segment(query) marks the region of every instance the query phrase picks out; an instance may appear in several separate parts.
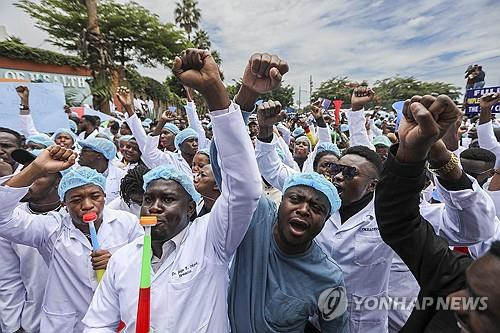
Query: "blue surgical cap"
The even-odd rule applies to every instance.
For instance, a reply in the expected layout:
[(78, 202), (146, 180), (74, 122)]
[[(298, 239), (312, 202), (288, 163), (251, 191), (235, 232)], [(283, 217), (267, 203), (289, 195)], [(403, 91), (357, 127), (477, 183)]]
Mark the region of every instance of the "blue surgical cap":
[(163, 128), (171, 132), (172, 134), (177, 135), (180, 131), (180, 130), (175, 124), (171, 123), (166, 123)]
[(106, 178), (101, 174), (95, 170), (87, 167), (79, 167), (77, 168), (72, 168), (64, 172), (59, 184), (58, 191), (59, 196), (63, 202), (64, 201), (65, 195), (69, 190), (79, 187), (87, 185), (95, 185), (101, 188), (104, 193), (105, 191)]
[(46, 148), (51, 146), (55, 144), (55, 143), (48, 135), (41, 133), (38, 134), (30, 136), (26, 139), (26, 143), (32, 143), (44, 145)]
[(341, 200), (338, 194), (337, 190), (334, 185), (323, 176), (315, 172), (310, 172), (306, 173), (295, 173), (288, 177), (284, 185), (282, 193), (284, 193), (290, 188), (294, 186), (309, 186), (325, 195), (328, 199), (330, 204), (330, 214), (332, 214), (340, 208), (341, 204)]
[(281, 161), (284, 162), (285, 160), (285, 154), (281, 148), (277, 147), (276, 146), (276, 151)]
[(143, 187), (145, 191), (147, 187), (152, 181), (160, 179), (176, 181), (179, 185), (181, 185), (184, 189), (190, 196), (195, 202), (200, 202), (201, 198), (200, 194), (197, 192), (191, 179), (187, 177), (185, 173), (181, 172), (169, 165), (163, 165), (153, 169), (146, 173), (143, 177), (144, 183)]
[(206, 155), (210, 160), (210, 154), (209, 149), (200, 149), (196, 152), (198, 153)]
[(291, 135), (296, 139), (301, 136), (305, 135), (305, 130), (301, 127), (299, 127), (297, 128), (293, 131)]
[(72, 129), (64, 128), (60, 128), (56, 130), (52, 136), (52, 140), (56, 141), (54, 140), (60, 135), (58, 134), (64, 133), (68, 134), (73, 140), (73, 143), (76, 144), (78, 140), (77, 136), (70, 130)]
[(392, 144), (392, 143), (388, 137), (384, 135), (378, 135), (380, 136), (376, 136), (373, 140), (372, 143), (374, 146), (381, 145), (386, 147), (390, 147)]
[(345, 132), (349, 131), (349, 125), (345, 124), (341, 124), (340, 127), (341, 132)]
[(325, 151), (331, 152), (338, 157), (340, 156), (340, 151), (336, 144), (334, 144), (330, 142), (321, 142), (317, 144), (316, 148), (318, 153)]
[(312, 146), (310, 141), (308, 137), (306, 136), (301, 136), (297, 138), (296, 139), (295, 143), (298, 144), (296, 143), (301, 142), (303, 141), (307, 143), (309, 151), (310, 151), (312, 150)]
[(77, 125), (75, 121), (74, 123), (74, 121), (70, 119), (69, 122), (69, 127), (72, 132), (73, 130), (73, 133), (76, 133), (77, 131)]
[(174, 143), (177, 150), (180, 150), (180, 147), (184, 141), (188, 140), (186, 139), (194, 138), (198, 139), (198, 135), (196, 131), (194, 129), (190, 128), (186, 128), (178, 133), (175, 137)]
[(117, 150), (113, 142), (107, 139), (101, 138), (90, 138), (78, 142), (82, 148), (88, 148), (101, 154), (109, 161), (115, 158)]

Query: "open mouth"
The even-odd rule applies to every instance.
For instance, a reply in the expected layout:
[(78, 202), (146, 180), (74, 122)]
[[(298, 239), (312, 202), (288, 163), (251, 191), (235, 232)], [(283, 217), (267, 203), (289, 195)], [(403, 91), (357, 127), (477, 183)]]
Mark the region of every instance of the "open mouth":
[(289, 222), (290, 229), (293, 235), (297, 237), (303, 236), (307, 231), (309, 228), (309, 224), (306, 222), (302, 220), (298, 219), (290, 219)]

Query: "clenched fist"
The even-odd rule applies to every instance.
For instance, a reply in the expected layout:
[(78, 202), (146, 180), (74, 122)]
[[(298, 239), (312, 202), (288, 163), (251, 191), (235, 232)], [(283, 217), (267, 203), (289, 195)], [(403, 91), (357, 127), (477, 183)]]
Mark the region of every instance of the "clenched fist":
[(243, 85), (257, 93), (262, 94), (272, 91), (280, 86), (283, 75), (288, 72), (289, 68), (288, 63), (277, 56), (266, 53), (255, 53), (250, 58), (244, 72), (242, 82)]

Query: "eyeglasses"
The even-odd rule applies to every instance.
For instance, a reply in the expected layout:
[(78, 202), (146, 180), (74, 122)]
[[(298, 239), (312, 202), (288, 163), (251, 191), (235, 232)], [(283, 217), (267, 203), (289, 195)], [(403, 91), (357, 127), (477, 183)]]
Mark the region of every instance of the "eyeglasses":
[(351, 166), (343, 165), (335, 163), (328, 163), (327, 166), (329, 169), (331, 176), (334, 176), (338, 174), (338, 173), (342, 173), (343, 177), (351, 181), (354, 177), (359, 176), (363, 176), (371, 178), (373, 178), (373, 177), (362, 173), (358, 171), (355, 167)]

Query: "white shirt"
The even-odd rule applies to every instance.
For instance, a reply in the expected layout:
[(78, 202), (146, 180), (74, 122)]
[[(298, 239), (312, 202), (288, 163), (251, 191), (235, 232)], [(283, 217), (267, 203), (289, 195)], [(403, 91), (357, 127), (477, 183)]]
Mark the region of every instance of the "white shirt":
[(198, 116), (194, 102), (189, 102), (184, 106), (186, 113), (188, 119), (189, 127), (196, 131), (198, 135), (198, 145), (199, 149), (208, 149), (210, 146), (210, 140), (206, 138), (205, 131)]
[(130, 205), (131, 206), (127, 205), (121, 197), (117, 197), (110, 202), (106, 205), (109, 208), (116, 210), (121, 210), (132, 214), (140, 218), (141, 206), (135, 203), (136, 202), (131, 202)]
[(106, 187), (105, 192), (106, 196), (105, 203), (109, 203), (116, 198), (120, 196), (120, 186), (122, 178), (126, 175), (126, 171), (116, 166), (109, 162), (108, 168), (103, 174), (106, 178)]
[[(228, 332), (227, 293), (229, 278), (228, 265), (231, 257), (244, 237), (261, 194), (260, 177), (253, 152), (253, 147), (248, 136), (243, 135), (245, 128), (238, 105), (231, 104), (229, 110), (220, 114), (212, 111), (212, 119), (218, 152), (221, 162), (222, 184), (221, 195), (215, 203), (210, 213), (198, 218), (185, 229), (185, 234), (180, 242), (176, 241), (174, 251), (168, 255), (157, 271), (151, 273), (151, 325), (155, 332)], [(88, 312), (83, 321), (86, 326), (85, 332), (115, 332), (120, 319), (126, 324), (125, 332), (135, 332), (135, 328), (143, 242), (141, 238), (119, 250), (112, 258), (103, 280), (97, 290)]]
[[(14, 332), (22, 327), (27, 332), (39, 332), (41, 306), (48, 274), (48, 267), (39, 253), (36, 249), (28, 246), (14, 243), (4, 238), (0, 237), (0, 275), (0, 332)], [(17, 207), (31, 214), (27, 203), (22, 203)]]
[(146, 141), (145, 150), (141, 157), (143, 161), (148, 168), (152, 169), (158, 166), (170, 164), (178, 170), (185, 173), (191, 180), (193, 176), (191, 167), (182, 156), (180, 151), (173, 152), (167, 151), (163, 152), (158, 149), (159, 135), (155, 136), (148, 135)]
[[(49, 269), (41, 316), (40, 332), (80, 332), (83, 328), (80, 321), (87, 310), (97, 283), (96, 275), (90, 260), (90, 255), (92, 247), (89, 241), (82, 232), (75, 227), (68, 213), (64, 211), (43, 216), (30, 214), (16, 207), (19, 201), (27, 193), (28, 188), (13, 188), (5, 186), (0, 186), (0, 201), (2, 205), (0, 209), (0, 236), (17, 243), (37, 248)], [(128, 213), (120, 211), (115, 211), (105, 207), (103, 213), (103, 221), (97, 234), (101, 247), (113, 253), (121, 247), (142, 235), (143, 231), (136, 217)], [(0, 184), (4, 183), (10, 176), (0, 178)]]
[(98, 129), (95, 129), (94, 131), (90, 133), (86, 138), (85, 136), (86, 132), (84, 131), (79, 134), (78, 133), (78, 138), (81, 140), (93, 138), (95, 138), (99, 133)]

